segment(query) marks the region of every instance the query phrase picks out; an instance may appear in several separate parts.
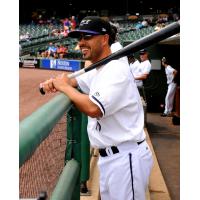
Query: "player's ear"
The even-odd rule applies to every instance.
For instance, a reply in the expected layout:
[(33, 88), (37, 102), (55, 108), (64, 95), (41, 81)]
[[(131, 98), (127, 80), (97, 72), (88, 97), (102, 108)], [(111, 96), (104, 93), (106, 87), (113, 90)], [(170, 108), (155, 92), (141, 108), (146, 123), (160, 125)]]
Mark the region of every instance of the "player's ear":
[(103, 45), (109, 44), (109, 36), (110, 35), (107, 34), (103, 35)]

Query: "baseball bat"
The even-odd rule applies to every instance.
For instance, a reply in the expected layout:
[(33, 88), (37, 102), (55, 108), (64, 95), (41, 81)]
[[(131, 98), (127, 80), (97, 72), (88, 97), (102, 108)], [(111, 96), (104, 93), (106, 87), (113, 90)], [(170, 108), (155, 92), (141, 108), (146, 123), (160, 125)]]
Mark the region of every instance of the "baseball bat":
[[(158, 31), (152, 33), (138, 40), (131, 43), (123, 48), (99, 61), (93, 64), (86, 68), (84, 68), (80, 70), (68, 75), (68, 78), (74, 78), (83, 74), (102, 65), (104, 65), (111, 61), (111, 60), (118, 59), (122, 57), (127, 56), (138, 51), (151, 45), (155, 43), (163, 40), (180, 32), (180, 21), (176, 21), (178, 22), (174, 22)], [(41, 94), (45, 95), (45, 92), (41, 86), (39, 89)]]

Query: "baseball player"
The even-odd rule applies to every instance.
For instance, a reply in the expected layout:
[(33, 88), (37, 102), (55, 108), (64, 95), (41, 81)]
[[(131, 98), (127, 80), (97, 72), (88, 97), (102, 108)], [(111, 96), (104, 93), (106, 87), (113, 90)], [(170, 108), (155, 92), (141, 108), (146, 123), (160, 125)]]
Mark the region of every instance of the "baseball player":
[(144, 99), (146, 102), (146, 97), (144, 88), (143, 83), (144, 80), (146, 80), (151, 70), (151, 64), (148, 58), (148, 53), (146, 49), (141, 49), (139, 53), (140, 57), (140, 63), (139, 65), (139, 61), (134, 63), (130, 65), (132, 73), (133, 73), (134, 78), (136, 81), (137, 86), (140, 94)]
[(165, 109), (163, 114), (160, 115), (163, 117), (172, 116), (172, 112), (171, 114), (173, 108), (174, 96), (175, 96), (176, 88), (177, 84), (174, 81), (174, 79), (177, 74), (177, 70), (176, 70), (170, 66), (168, 62), (164, 56), (162, 59), (162, 64), (165, 68), (165, 71), (167, 79), (168, 88), (167, 93), (165, 99)]
[[(119, 41), (118, 38), (118, 31), (117, 27), (113, 24), (111, 23), (112, 34), (110, 36), (111, 40), (113, 40), (110, 49), (111, 47), (111, 52), (114, 53), (123, 48), (123, 47)], [(129, 64), (128, 61), (128, 60), (127, 56), (125, 56), (119, 59), (121, 60), (127, 64)]]
[[(111, 25), (111, 29), (110, 40), (112, 44), (111, 44), (110, 48), (112, 53), (114, 53), (123, 48), (123, 47), (119, 41), (118, 40), (118, 36), (117, 38), (118, 32), (117, 28), (114, 24), (110, 23)], [(128, 60), (127, 56), (125, 56), (121, 58), (118, 58), (127, 64), (129, 64), (128, 61)], [(87, 61), (89, 60), (85, 61), (85, 63), (84, 67), (87, 67), (91, 65), (92, 64), (91, 61)]]
[[(130, 55), (128, 56), (128, 60), (131, 70), (132, 73), (134, 78), (139, 76), (142, 75), (142, 71), (140, 67), (140, 63), (139, 60), (136, 59), (133, 53), (132, 55)], [(141, 85), (140, 82), (142, 81), (138, 80), (135, 80), (137, 86), (139, 87)]]
[[(46, 92), (54, 92), (58, 91), (62, 92), (68, 96), (78, 109), (88, 115), (88, 125), (87, 129), (91, 146), (99, 149), (99, 158), (98, 165), (100, 173), (100, 194), (102, 200), (145, 200), (145, 193), (148, 183), (149, 177), (153, 163), (151, 151), (145, 139), (145, 133), (143, 128), (144, 124), (144, 115), (141, 100), (136, 85), (132, 79), (132, 75), (130, 72), (130, 67), (119, 59), (113, 60), (106, 64), (91, 71), (80, 76), (73, 80), (69, 79), (65, 73), (58, 77), (50, 79), (41, 84)], [(78, 29), (69, 33), (69, 37), (78, 38), (78, 44), (85, 60), (89, 60), (94, 63), (110, 55), (111, 51), (110, 47), (111, 43), (110, 39), (111, 29), (110, 24), (99, 17), (95, 16), (87, 16), (82, 20)], [(81, 93), (74, 88), (77, 83), (84, 93)]]
[(140, 57), (140, 61), (141, 61), (140, 63), (141, 75), (135, 76), (136, 81), (137, 80), (140, 80), (140, 84), (137, 85), (143, 86), (143, 81), (141, 81), (147, 79), (148, 76), (151, 70), (151, 64), (148, 58), (148, 53), (146, 49), (142, 49), (142, 51), (141, 49), (139, 53)]

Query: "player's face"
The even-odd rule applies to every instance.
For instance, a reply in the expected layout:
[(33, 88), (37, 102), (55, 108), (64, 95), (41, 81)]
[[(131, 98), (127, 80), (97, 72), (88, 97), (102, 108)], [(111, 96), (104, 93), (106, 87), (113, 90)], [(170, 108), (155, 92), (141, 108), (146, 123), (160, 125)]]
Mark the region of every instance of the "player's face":
[(146, 54), (141, 54), (140, 56), (140, 60), (143, 61), (147, 60), (148, 59), (148, 55), (145, 53)]
[(102, 44), (104, 35), (81, 35), (79, 39), (78, 38), (79, 42), (78, 44), (82, 53), (84, 61), (85, 60), (89, 60), (93, 62), (93, 63), (98, 61), (99, 60), (100, 60), (102, 53), (102, 48), (103, 48)]

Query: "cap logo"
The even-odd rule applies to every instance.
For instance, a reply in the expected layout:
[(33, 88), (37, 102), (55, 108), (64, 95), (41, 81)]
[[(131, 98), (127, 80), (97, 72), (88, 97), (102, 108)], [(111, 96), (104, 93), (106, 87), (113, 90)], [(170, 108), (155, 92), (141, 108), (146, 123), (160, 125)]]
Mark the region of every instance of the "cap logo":
[(80, 24), (80, 26), (85, 25), (90, 23), (88, 22), (92, 21), (90, 19), (88, 20), (82, 20)]
[(106, 32), (106, 29), (104, 28), (101, 29), (103, 30), (101, 31)]

